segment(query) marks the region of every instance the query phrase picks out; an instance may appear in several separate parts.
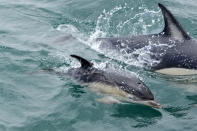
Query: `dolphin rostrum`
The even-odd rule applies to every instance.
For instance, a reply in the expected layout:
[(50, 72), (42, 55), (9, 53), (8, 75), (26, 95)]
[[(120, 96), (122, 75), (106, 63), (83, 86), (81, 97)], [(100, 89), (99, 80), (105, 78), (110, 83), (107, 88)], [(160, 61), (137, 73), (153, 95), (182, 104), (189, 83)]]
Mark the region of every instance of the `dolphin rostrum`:
[(156, 62), (151, 64), (147, 62), (143, 66), (148, 69), (158, 72), (166, 74), (175, 75), (186, 75), (197, 74), (197, 40), (193, 39), (187, 34), (179, 23), (170, 11), (163, 5), (159, 3), (158, 5), (160, 8), (162, 12), (164, 20), (165, 26), (162, 32), (155, 34), (135, 36), (124, 37), (108, 38), (97, 38), (97, 41), (101, 41), (100, 48), (101, 49), (108, 49), (117, 51), (123, 54), (130, 54), (133, 58), (137, 58), (139, 54), (134, 53), (134, 52), (145, 47), (149, 47), (149, 55), (151, 60), (154, 61), (158, 61)]
[(81, 67), (77, 68), (72, 68), (68, 70), (68, 75), (75, 80), (81, 82), (81, 83), (86, 85), (93, 91), (101, 93), (106, 95), (108, 96), (97, 100), (104, 103), (119, 103), (123, 102), (130, 103), (130, 102), (135, 103), (146, 105), (157, 108), (161, 108), (160, 104), (154, 100), (154, 96), (150, 90), (136, 75), (132, 75), (128, 77), (119, 74), (114, 72), (109, 72), (98, 69), (94, 67), (92, 63), (81, 57), (76, 55), (71, 55), (71, 57), (75, 58), (81, 63)]

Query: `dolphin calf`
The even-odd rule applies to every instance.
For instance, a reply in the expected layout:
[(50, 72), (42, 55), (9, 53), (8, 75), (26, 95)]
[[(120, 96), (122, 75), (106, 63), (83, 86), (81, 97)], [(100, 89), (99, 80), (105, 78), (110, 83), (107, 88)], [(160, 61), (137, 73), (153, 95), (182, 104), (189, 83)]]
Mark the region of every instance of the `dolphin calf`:
[(133, 75), (129, 77), (121, 75), (117, 73), (112, 72), (108, 72), (94, 68), (92, 63), (81, 57), (76, 55), (71, 55), (71, 57), (75, 58), (81, 63), (81, 67), (77, 68), (72, 68), (68, 70), (68, 75), (75, 80), (76, 80), (86, 85), (93, 91), (101, 93), (107, 95), (107, 97), (104, 97), (100, 99), (97, 100), (104, 103), (119, 103), (123, 102), (130, 103), (136, 103), (150, 106), (156, 108), (161, 108), (160, 104), (154, 100), (154, 97), (152, 93), (148, 87), (135, 75)]
[(100, 48), (101, 49), (108, 49), (117, 51), (123, 54), (130, 54), (132, 58), (136, 58), (139, 56), (139, 52), (137, 55), (135, 52), (143, 48), (148, 47), (150, 59), (153, 61), (158, 61), (154, 63), (152, 63), (148, 62), (143, 65), (144, 67), (153, 71), (159, 72), (164, 74), (175, 75), (186, 75), (197, 74), (197, 40), (193, 39), (187, 34), (179, 23), (170, 11), (163, 5), (159, 3), (158, 5), (160, 8), (162, 12), (164, 20), (165, 25), (163, 31), (157, 34), (153, 34), (136, 36), (121, 37), (113, 38), (97, 38), (97, 41), (101, 41)]

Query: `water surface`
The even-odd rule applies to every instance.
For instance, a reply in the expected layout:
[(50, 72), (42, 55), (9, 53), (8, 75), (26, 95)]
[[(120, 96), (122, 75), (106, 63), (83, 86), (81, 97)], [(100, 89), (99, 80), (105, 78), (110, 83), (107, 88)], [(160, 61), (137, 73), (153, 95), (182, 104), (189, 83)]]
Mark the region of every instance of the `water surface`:
[[(0, 111), (0, 130), (5, 131), (46, 131), (100, 131), (104, 130), (113, 131), (142, 130), (157, 131), (188, 130), (192, 131), (197, 130), (197, 76), (179, 77), (172, 77), (158, 74), (143, 70), (141, 66), (144, 61), (148, 59), (146, 50), (137, 52), (144, 55), (137, 60), (132, 59), (128, 60), (118, 57), (119, 55), (112, 52), (106, 54), (98, 49), (98, 44), (93, 40), (98, 37), (123, 36), (156, 33), (160, 32), (163, 27), (163, 20), (161, 12), (157, 5), (159, 1), (168, 7), (178, 19), (185, 29), (193, 38), (197, 38), (197, 4), (196, 0), (157, 0), (155, 1), (145, 0), (54, 0), (1, 0), (0, 5)], [(69, 68), (79, 66), (79, 63), (68, 56), (71, 54), (76, 54), (84, 57), (92, 61), (97, 68), (108, 70), (122, 71), (130, 73), (135, 72), (148, 86), (152, 91), (156, 99), (163, 105), (163, 109), (154, 109), (146, 106), (134, 104), (120, 105), (121, 104), (107, 105), (97, 102), (96, 99), (101, 97), (100, 94), (93, 93), (79, 84), (73, 81), (67, 76), (51, 73), (43, 72), (42, 69), (54, 69), (60, 72), (66, 72)]]

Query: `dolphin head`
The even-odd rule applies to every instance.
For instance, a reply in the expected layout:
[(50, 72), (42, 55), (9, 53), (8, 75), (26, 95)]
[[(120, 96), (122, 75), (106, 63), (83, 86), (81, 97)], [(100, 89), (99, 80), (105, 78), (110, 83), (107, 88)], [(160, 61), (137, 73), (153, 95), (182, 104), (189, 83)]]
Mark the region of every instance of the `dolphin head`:
[(135, 76), (129, 77), (119, 77), (120, 83), (119, 81), (117, 85), (121, 88), (119, 89), (123, 90), (125, 93), (125, 97), (124, 95), (123, 101), (134, 103), (142, 104), (150, 106), (156, 108), (161, 108), (161, 104), (160, 104), (154, 100), (154, 97), (151, 91), (146, 85), (143, 81), (141, 81), (138, 77), (134, 75)]

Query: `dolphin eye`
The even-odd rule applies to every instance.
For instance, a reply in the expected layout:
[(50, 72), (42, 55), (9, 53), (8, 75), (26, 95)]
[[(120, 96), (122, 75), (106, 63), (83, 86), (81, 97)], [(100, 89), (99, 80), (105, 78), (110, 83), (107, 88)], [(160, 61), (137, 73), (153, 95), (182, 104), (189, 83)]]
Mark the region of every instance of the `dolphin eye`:
[(136, 83), (139, 85), (142, 83), (140, 82)]

